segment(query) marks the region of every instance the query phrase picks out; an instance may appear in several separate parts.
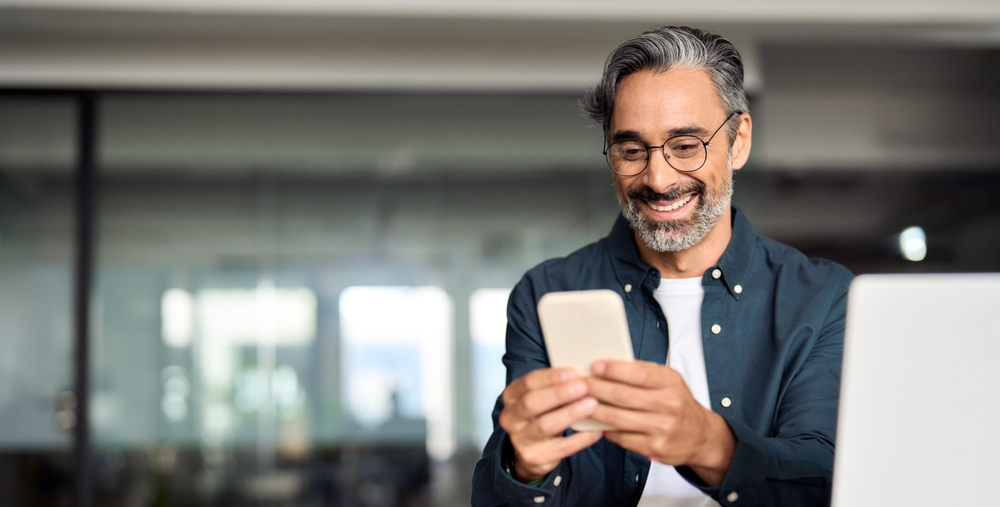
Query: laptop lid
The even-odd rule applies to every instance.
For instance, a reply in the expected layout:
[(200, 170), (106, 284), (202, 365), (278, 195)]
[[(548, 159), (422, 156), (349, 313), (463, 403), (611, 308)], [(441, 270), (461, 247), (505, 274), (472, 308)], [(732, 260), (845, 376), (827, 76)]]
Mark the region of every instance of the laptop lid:
[(833, 485), (833, 507), (887, 506), (1000, 505), (1000, 347), (1000, 274), (966, 274), (958, 275), (869, 275), (857, 277), (849, 291)]

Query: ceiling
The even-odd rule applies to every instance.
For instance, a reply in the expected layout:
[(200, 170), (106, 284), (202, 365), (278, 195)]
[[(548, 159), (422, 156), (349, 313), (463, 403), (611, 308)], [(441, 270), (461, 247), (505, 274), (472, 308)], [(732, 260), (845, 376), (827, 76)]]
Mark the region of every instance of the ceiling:
[[(1000, 113), (1000, 1), (843, 1), (835, 4), (791, 1), (680, 3), (656, 1), (609, 2), (592, 0), (506, 1), (464, 0), (289, 0), (281, 2), (234, 0), (0, 0), (0, 90), (106, 90), (124, 92), (105, 101), (105, 166), (108, 170), (173, 169), (242, 171), (265, 164), (301, 171), (350, 171), (352, 167), (382, 167), (391, 172), (452, 164), (476, 169), (551, 166), (601, 168), (582, 146), (598, 145), (597, 133), (582, 120), (573, 102), (596, 81), (607, 53), (622, 41), (655, 24), (689, 24), (713, 30), (733, 40), (744, 57), (755, 128), (753, 165), (766, 170), (995, 170), (1000, 156), (996, 118)], [(0, 161), (7, 169), (68, 167), (72, 158), (72, 101), (59, 104), (0, 100)], [(436, 138), (462, 139), (465, 159), (434, 160)], [(510, 139), (481, 134), (500, 131), (506, 124)], [(386, 124), (400, 128), (387, 134)]]
[(747, 88), (755, 93), (767, 85), (759, 51), (767, 43), (830, 42), (840, 41), (971, 48), (1000, 48), (1000, 3), (993, 1), (882, 1), (800, 2), (773, 0), (749, 3), (737, 1), (675, 3), (653, 0), (610, 2), (593, 0), (505, 1), (467, 0), (289, 0), (280, 2), (255, 0), (0, 0), (0, 87), (77, 87), (171, 89), (370, 90), (579, 91), (593, 83), (610, 48), (653, 24), (689, 24), (712, 29), (734, 40), (747, 62)]

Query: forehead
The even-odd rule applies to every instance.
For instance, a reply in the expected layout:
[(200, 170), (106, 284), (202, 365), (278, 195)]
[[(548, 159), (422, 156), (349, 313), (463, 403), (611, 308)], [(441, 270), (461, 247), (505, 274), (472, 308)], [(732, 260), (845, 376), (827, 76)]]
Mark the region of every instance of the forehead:
[(674, 69), (664, 72), (642, 71), (625, 76), (619, 84), (609, 125), (609, 134), (625, 130), (638, 132), (645, 137), (656, 137), (675, 129), (697, 127), (705, 129), (714, 128), (714, 124), (722, 121), (726, 113), (725, 108), (708, 71), (704, 69)]

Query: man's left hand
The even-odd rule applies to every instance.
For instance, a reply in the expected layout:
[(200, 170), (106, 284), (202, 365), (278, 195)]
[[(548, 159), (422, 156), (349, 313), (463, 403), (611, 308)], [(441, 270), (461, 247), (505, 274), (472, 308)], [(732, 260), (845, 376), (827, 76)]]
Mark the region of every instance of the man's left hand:
[(647, 361), (634, 361), (628, 362), (607, 360), (595, 362), (592, 368), (594, 376), (586, 379), (589, 385), (589, 393), (600, 402), (590, 419), (613, 426), (618, 430), (605, 432), (605, 438), (623, 447), (665, 464), (690, 467), (708, 486), (720, 486), (735, 453), (736, 441), (731, 429), (721, 416), (704, 407), (694, 398), (680, 374), (667, 366)]

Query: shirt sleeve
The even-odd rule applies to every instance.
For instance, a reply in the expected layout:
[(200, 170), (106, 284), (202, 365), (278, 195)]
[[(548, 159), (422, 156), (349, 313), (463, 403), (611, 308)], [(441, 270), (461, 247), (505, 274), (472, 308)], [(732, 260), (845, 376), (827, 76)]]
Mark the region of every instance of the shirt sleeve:
[(830, 504), (835, 434), (846, 308), (847, 290), (853, 276), (847, 273), (842, 278), (822, 327), (806, 360), (792, 380), (780, 403), (771, 435), (762, 436), (743, 423), (723, 414), (738, 442), (729, 470), (719, 488), (707, 487), (689, 467), (678, 467), (678, 471), (690, 482), (724, 506), (821, 506)]
[[(498, 399), (492, 414), (494, 430), (474, 471), (472, 503), (473, 507), (489, 507), (502, 505), (521, 506), (559, 506), (565, 504), (565, 491), (570, 479), (567, 461), (563, 460), (548, 476), (542, 484), (536, 487), (522, 483), (511, 476), (503, 467), (504, 455), (512, 451), (507, 435), (497, 422), (503, 407), (502, 399)], [(507, 384), (535, 369), (549, 367), (547, 355), (538, 322), (532, 285), (527, 275), (514, 289), (508, 302), (506, 344), (506, 352), (503, 358), (507, 371)]]

